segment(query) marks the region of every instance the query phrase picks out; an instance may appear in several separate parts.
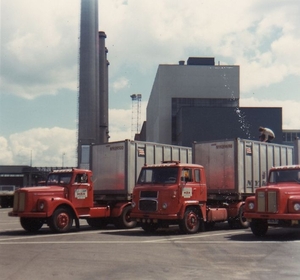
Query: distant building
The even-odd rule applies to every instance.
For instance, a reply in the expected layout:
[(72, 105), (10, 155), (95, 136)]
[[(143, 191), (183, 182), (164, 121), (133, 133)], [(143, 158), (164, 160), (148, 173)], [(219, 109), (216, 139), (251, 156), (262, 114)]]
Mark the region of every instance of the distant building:
[(146, 140), (149, 141), (170, 144), (177, 144), (177, 129), (178, 113), (182, 107), (232, 107), (234, 108), (239, 106), (239, 66), (229, 66), (215, 65), (214, 58), (202, 58), (194, 57), (188, 59), (187, 64), (181, 61), (176, 65), (159, 65), (156, 75), (147, 107)]
[(26, 165), (14, 165), (10, 166), (0, 165), (0, 185), (3, 186), (9, 185), (13, 185), (18, 188), (24, 187), (27, 186), (37, 185), (39, 181), (45, 180), (48, 173), (44, 170)]
[(295, 130), (285, 129), (282, 132), (282, 143), (285, 144), (289, 145), (293, 145), (293, 143), (296, 139), (300, 139), (300, 128), (299, 130)]
[(139, 136), (140, 140), (169, 144), (191, 146), (194, 141), (206, 141), (227, 139), (240, 137), (239, 138), (258, 140), (259, 135), (258, 127), (263, 126), (271, 128), (275, 133), (276, 137), (274, 142), (278, 143), (282, 143), (282, 108), (239, 108), (240, 93), (239, 74), (239, 66), (215, 65), (214, 58), (189, 57), (186, 65), (182, 60), (176, 65), (159, 65), (152, 89), (147, 108), (147, 119)]
[(59, 169), (69, 169), (74, 167), (34, 167), (27, 165), (0, 165), (0, 186), (6, 186), (13, 185), (17, 188), (32, 186), (37, 186), (41, 182), (46, 180), (49, 173), (53, 171)]

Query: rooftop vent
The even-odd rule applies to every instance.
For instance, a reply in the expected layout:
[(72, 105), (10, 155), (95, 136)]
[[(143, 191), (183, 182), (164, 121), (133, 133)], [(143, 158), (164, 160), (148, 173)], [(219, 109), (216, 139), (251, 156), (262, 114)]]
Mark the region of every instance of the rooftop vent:
[(189, 57), (187, 61), (187, 65), (207, 65), (211, 66), (215, 65), (214, 57)]

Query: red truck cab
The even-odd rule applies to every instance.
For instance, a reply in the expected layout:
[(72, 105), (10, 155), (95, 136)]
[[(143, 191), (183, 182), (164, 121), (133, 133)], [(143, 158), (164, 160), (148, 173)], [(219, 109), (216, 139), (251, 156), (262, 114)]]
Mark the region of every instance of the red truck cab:
[(89, 224), (96, 224), (95, 217), (106, 217), (110, 215), (110, 211), (109, 207), (94, 207), (92, 174), (91, 170), (73, 169), (56, 170), (49, 174), (45, 186), (29, 187), (25, 187), (17, 190), (14, 195), (14, 199), (13, 210), (7, 215), (15, 217), (20, 217), (21, 226), (27, 231), (32, 232), (36, 232), (46, 223), (53, 232), (66, 232), (70, 230), (74, 219), (78, 228), (79, 226), (79, 218), (87, 219)]
[(249, 220), (251, 229), (254, 235), (259, 236), (264, 236), (267, 232), (269, 226), (286, 227), (295, 227), (300, 228), (300, 165), (293, 165), (289, 166), (284, 166), (274, 167), (270, 169), (267, 185), (256, 190), (255, 195), (246, 199), (244, 216)]
[(203, 166), (195, 164), (183, 164), (177, 161), (172, 161), (154, 165), (147, 165), (142, 168), (136, 185), (133, 191), (131, 218), (136, 220), (146, 232), (154, 232), (160, 227), (164, 227), (173, 224), (178, 224), (181, 230), (187, 233), (194, 233), (198, 231), (204, 217), (206, 217), (206, 203), (207, 197), (206, 180)]

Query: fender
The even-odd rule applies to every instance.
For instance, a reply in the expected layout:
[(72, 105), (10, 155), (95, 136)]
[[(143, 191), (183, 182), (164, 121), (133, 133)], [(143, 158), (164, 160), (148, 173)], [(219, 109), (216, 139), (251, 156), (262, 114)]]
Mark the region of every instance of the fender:
[(122, 213), (124, 208), (129, 205), (131, 206), (131, 202), (120, 202), (116, 204), (112, 207), (111, 212), (111, 217), (117, 217), (121, 216)]
[(239, 216), (239, 212), (241, 207), (244, 205), (245, 205), (245, 201), (240, 201), (229, 205), (227, 210), (228, 214), (228, 217), (234, 218)]
[[(78, 214), (76, 210), (70, 201), (64, 198), (60, 198), (58, 197), (54, 198), (48, 197), (44, 197), (46, 198), (39, 198), (37, 202), (37, 211), (40, 212), (46, 212), (47, 217), (53, 216), (52, 215), (56, 208), (60, 206), (61, 205), (67, 205), (72, 209), (76, 216), (76, 218), (78, 218)], [(42, 209), (42, 205), (44, 205), (43, 207)]]
[(199, 210), (201, 211), (202, 215), (202, 217), (206, 217), (206, 215), (205, 214), (203, 215), (204, 212), (205, 213), (205, 210), (203, 212), (203, 208), (206, 209), (205, 204), (206, 203), (200, 204), (199, 201), (183, 201), (182, 207), (181, 208), (178, 214), (178, 218), (181, 219), (185, 218), (184, 217), (184, 214), (187, 207), (192, 206), (193, 206)]

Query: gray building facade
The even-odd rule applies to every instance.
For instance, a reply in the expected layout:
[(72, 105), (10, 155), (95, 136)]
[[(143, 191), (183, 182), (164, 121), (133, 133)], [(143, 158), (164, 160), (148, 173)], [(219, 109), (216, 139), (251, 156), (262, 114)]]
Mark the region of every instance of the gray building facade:
[(203, 141), (220, 140), (239, 138), (245, 139), (258, 140), (260, 134), (258, 130), (259, 126), (271, 127), (276, 137), (272, 142), (282, 144), (282, 108), (250, 108), (246, 107), (240, 108), (210, 107), (182, 107), (177, 116), (177, 132), (176, 139), (178, 145), (191, 146), (194, 141), (199, 142)]
[(193, 141), (207, 141), (239, 138), (255, 140), (259, 140), (259, 133), (258, 128), (262, 126), (270, 128), (274, 131), (276, 137), (273, 142), (281, 144), (285, 135), (282, 131), (282, 108), (272, 108), (268, 107), (260, 108), (239, 107), (240, 90), (239, 77), (239, 66), (232, 66), (214, 65), (214, 58), (197, 58), (193, 57), (188, 59), (187, 64), (180, 61), (178, 65), (159, 65), (154, 82), (147, 108), (147, 120), (139, 139), (148, 141), (169, 144), (187, 146), (192, 146)]
[(146, 118), (147, 118), (146, 127), (146, 141), (168, 144), (179, 144), (176, 138), (178, 133), (177, 128), (178, 114), (182, 107), (229, 107), (233, 108), (238, 107), (240, 94), (239, 89), (239, 66), (231, 66), (215, 65), (214, 58), (189, 58), (186, 65), (181, 61), (176, 65), (159, 65), (154, 82), (147, 107)]

